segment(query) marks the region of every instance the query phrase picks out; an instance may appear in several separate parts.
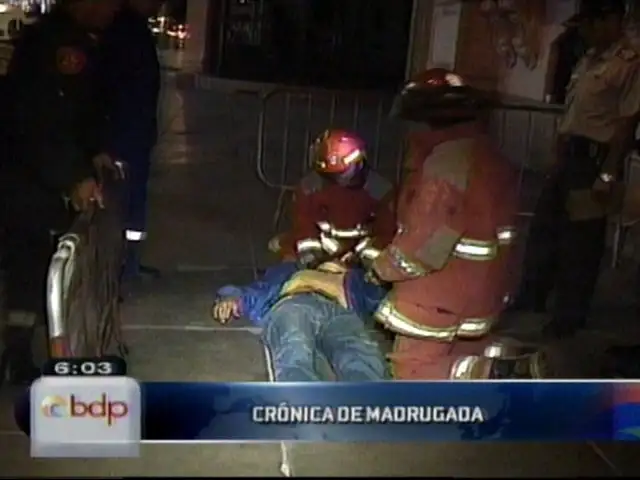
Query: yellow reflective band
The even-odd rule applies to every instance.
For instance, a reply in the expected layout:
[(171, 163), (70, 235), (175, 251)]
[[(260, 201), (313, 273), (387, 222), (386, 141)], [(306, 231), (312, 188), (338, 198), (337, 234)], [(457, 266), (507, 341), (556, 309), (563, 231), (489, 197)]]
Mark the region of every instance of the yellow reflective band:
[(321, 244), (320, 240), (311, 238), (307, 238), (299, 241), (296, 244), (296, 252), (300, 253), (318, 250), (322, 250), (323, 248), (322, 244)]
[(347, 229), (341, 229), (335, 228), (331, 223), (324, 221), (316, 223), (321, 232), (325, 233), (328, 236), (337, 239), (356, 239), (364, 237), (369, 235), (369, 230), (364, 227), (359, 225), (353, 228)]
[(477, 338), (486, 335), (491, 329), (496, 320), (495, 316), (486, 318), (468, 318), (463, 320), (458, 329), (457, 336), (461, 338)]
[(457, 360), (452, 367), (450, 374), (450, 378), (454, 380), (467, 380), (472, 378), (472, 372), (474, 371), (474, 367), (478, 362), (478, 357), (469, 356)]
[(461, 238), (454, 248), (454, 256), (458, 258), (474, 261), (482, 261), (491, 260), (495, 258), (497, 254), (497, 243), (490, 241), (482, 241), (465, 238)]
[(426, 275), (428, 272), (422, 265), (416, 262), (409, 260), (403, 252), (396, 247), (391, 246), (388, 250), (388, 253), (394, 266), (404, 274), (409, 277), (418, 277)]
[(382, 250), (372, 247), (367, 247), (363, 249), (362, 249), (358, 254), (361, 260), (366, 261), (372, 262), (373, 261), (380, 255), (381, 251)]
[(475, 356), (467, 356), (459, 359), (455, 362), (450, 372), (450, 379), (455, 380), (474, 380), (487, 379), (489, 375), (487, 371), (487, 360), (481, 357)]
[(329, 237), (323, 233), (322, 233), (320, 237), (320, 241), (321, 247), (324, 251), (330, 255), (334, 255), (340, 251), (341, 245), (339, 241), (333, 238)]
[(450, 342), (455, 338), (458, 326), (440, 328), (421, 325), (411, 320), (402, 314), (388, 301), (383, 300), (374, 314), (374, 318), (391, 331), (413, 338), (436, 340), (446, 342)]
[(365, 267), (369, 268), (374, 261), (382, 252), (381, 250), (372, 246), (373, 239), (369, 237), (362, 240), (354, 247), (354, 251), (356, 255)]
[(478, 338), (487, 334), (490, 330), (498, 317), (472, 318), (464, 319), (459, 325), (450, 327), (431, 327), (418, 324), (399, 312), (389, 300), (383, 300), (374, 315), (374, 317), (392, 331), (411, 337), (418, 338), (433, 339), (443, 341), (451, 341), (454, 337), (465, 338)]
[(516, 227), (512, 226), (499, 227), (496, 232), (499, 245), (511, 245), (517, 236), (517, 231)]

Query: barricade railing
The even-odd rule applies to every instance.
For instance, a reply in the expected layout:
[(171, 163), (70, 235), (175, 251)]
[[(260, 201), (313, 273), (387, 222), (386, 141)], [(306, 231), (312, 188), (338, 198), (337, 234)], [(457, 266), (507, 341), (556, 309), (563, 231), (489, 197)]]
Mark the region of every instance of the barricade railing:
[[(380, 174), (397, 183), (401, 179), (405, 144), (405, 125), (400, 121), (390, 118), (388, 114), (396, 92), (364, 91), (343, 91), (289, 87), (276, 87), (262, 96), (257, 132), (256, 161), (257, 175), (263, 184), (280, 192), (273, 220), (274, 230), (279, 225), (288, 194), (309, 169), (308, 147), (312, 139), (327, 128), (341, 128), (355, 131), (367, 142), (369, 162)], [(530, 216), (547, 168), (553, 160), (553, 148), (558, 115), (563, 107), (539, 102), (506, 99), (497, 105), (491, 114), (490, 131), (503, 151), (519, 168), (519, 186), (522, 216)]]
[(119, 283), (124, 251), (124, 209), (127, 194), (125, 182), (106, 179), (104, 187), (105, 209), (95, 208), (78, 216), (67, 233), (60, 238), (49, 268), (47, 282), (47, 323), (50, 355), (54, 358), (87, 356), (94, 357), (114, 353), (111, 349), (115, 347), (120, 354), (124, 354), (119, 315)]

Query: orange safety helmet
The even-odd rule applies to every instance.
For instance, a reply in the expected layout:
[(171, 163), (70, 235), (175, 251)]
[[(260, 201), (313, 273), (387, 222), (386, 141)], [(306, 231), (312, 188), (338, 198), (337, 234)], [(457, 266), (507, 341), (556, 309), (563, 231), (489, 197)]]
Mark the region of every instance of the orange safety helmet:
[(365, 143), (356, 133), (340, 130), (327, 130), (317, 138), (310, 146), (310, 157), (311, 167), (324, 178), (342, 185), (352, 185), (359, 182), (363, 177), (366, 171), (366, 158)]
[(473, 118), (477, 115), (479, 109), (488, 98), (481, 91), (470, 86), (460, 75), (443, 68), (432, 68), (416, 74), (405, 85), (395, 100), (392, 108), (391, 115), (406, 120), (421, 122), (428, 122), (432, 120), (449, 120)]

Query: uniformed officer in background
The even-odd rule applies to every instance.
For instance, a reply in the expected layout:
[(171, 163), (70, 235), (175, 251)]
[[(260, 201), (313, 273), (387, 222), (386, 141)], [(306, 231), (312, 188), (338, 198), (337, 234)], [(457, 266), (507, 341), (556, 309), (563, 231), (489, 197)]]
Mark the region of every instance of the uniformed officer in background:
[(126, 221), (127, 257), (125, 267), (125, 278), (136, 277), (139, 273), (157, 275), (157, 270), (140, 265), (140, 246), (146, 235), (147, 185), (149, 178), (152, 151), (157, 139), (157, 113), (160, 84), (160, 68), (154, 38), (148, 24), (148, 19), (157, 13), (163, 2), (159, 0), (125, 0), (124, 6), (105, 36), (105, 72), (107, 83), (107, 95), (110, 101), (109, 118), (109, 132), (107, 136), (107, 150), (111, 157), (125, 162), (128, 166), (129, 203)]
[(567, 338), (585, 325), (594, 292), (605, 247), (606, 217), (617, 202), (623, 159), (632, 147), (633, 134), (640, 113), (640, 52), (629, 43), (624, 34), (624, 5), (623, 1), (584, 1), (579, 13), (568, 22), (578, 24), (590, 48), (575, 68), (568, 87), (564, 113), (559, 124), (557, 164), (541, 195), (529, 233), (523, 282), (514, 307), (518, 309), (545, 312), (548, 294), (555, 288), (555, 300), (552, 312), (552, 320), (545, 329), (546, 338)]
[(5, 348), (2, 355), (0, 378), (5, 379), (7, 374), (12, 383), (29, 382), (37, 372), (32, 356), (31, 343), (35, 325), (45, 314), (45, 293), (48, 264), (54, 249), (53, 235), (68, 228), (71, 217), (68, 210), (70, 204), (76, 211), (86, 211), (94, 203), (101, 204), (102, 198), (92, 159), (100, 154), (101, 130), (104, 126), (104, 102), (100, 95), (97, 62), (99, 32), (109, 25), (119, 7), (119, 0), (68, 0), (61, 2), (38, 23), (27, 28), (17, 44), (8, 68), (7, 81), (8, 95), (2, 100), (8, 116), (5, 127), (9, 145), (3, 153), (0, 176), (0, 215), (7, 232), (3, 248), (6, 279), (6, 298), (8, 313), (3, 334)]

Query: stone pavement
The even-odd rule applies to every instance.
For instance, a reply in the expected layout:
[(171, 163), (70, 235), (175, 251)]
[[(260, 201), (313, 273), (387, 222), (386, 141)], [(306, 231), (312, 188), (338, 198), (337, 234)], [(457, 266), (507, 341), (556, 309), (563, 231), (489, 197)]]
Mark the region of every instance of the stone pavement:
[[(164, 271), (160, 280), (140, 282), (126, 301), (124, 310), (126, 337), (132, 349), (129, 361), (132, 374), (143, 381), (258, 381), (267, 380), (263, 354), (255, 330), (242, 320), (227, 327), (214, 326), (207, 312), (216, 289), (224, 284), (250, 282), (269, 261), (265, 248), (277, 195), (257, 182), (253, 162), (255, 154), (255, 97), (249, 95), (169, 89), (165, 93), (165, 128), (154, 169), (151, 191), (150, 239), (145, 261)], [(295, 475), (415, 476), (579, 476), (622, 475), (640, 472), (635, 447), (602, 445), (494, 444), (429, 444), (401, 445), (300, 445), (290, 450)], [(10, 413), (11, 392), (4, 390), (0, 396), (0, 473), (5, 475), (104, 476), (277, 476), (281, 452), (279, 444), (221, 445), (145, 445), (140, 460), (29, 460), (27, 440), (15, 431)], [(602, 279), (610, 291), (614, 282), (609, 273)], [(610, 316), (603, 327), (614, 322)]]

